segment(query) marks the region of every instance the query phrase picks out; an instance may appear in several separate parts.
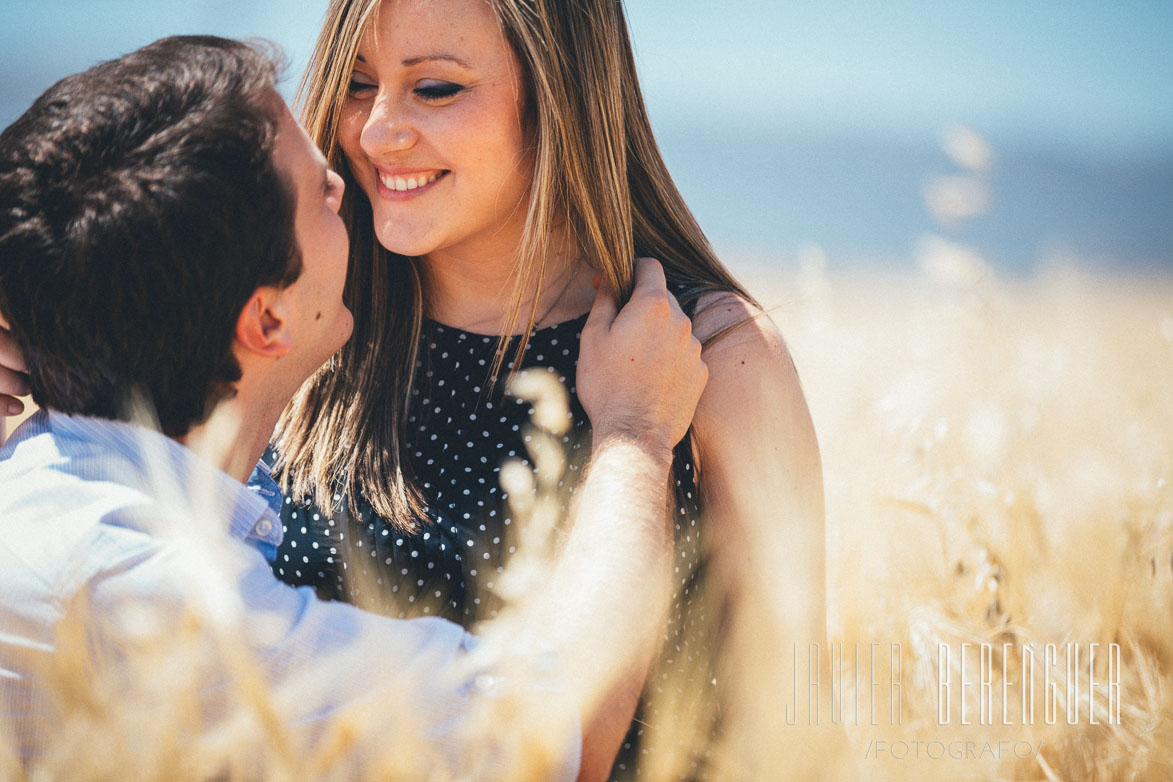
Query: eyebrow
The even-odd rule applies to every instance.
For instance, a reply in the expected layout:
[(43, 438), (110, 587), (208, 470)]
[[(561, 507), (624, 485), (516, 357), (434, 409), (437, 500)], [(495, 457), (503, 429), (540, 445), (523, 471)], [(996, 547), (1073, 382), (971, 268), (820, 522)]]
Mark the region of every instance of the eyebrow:
[[(448, 54), (433, 54), (413, 57), (402, 60), (401, 64), (406, 67), (410, 67), (424, 62), (437, 61), (446, 61), (454, 63), (466, 69), (472, 70), (472, 66), (466, 61), (454, 55)], [(368, 64), (366, 59), (361, 54), (357, 54), (356, 59), (364, 64)]]
[(405, 66), (412, 66), (423, 62), (434, 61), (447, 61), (452, 62), (466, 69), (471, 69), (471, 65), (462, 59), (450, 54), (435, 54), (405, 59), (401, 62)]

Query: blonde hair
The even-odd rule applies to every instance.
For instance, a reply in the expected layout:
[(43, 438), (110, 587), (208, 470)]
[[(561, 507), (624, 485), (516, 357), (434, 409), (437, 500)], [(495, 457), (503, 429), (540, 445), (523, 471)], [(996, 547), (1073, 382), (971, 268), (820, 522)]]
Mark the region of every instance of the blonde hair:
[[(505, 360), (507, 335), (516, 332), (527, 298), (531, 301), (514, 361), (517, 367), (536, 319), (539, 295), (526, 296), (535, 286), (540, 293), (550, 241), (560, 226), (569, 230), (583, 259), (625, 297), (631, 290), (635, 257), (648, 256), (660, 259), (669, 278), (684, 285), (680, 303), (687, 308), (707, 291), (728, 291), (753, 301), (720, 263), (670, 177), (652, 133), (638, 82), (625, 18), (620, 0), (488, 0), (520, 64), (534, 149), (534, 170), (514, 292), (490, 376), (494, 378)], [(407, 529), (423, 517), (424, 499), (410, 471), (406, 442), (408, 409), (426, 298), (426, 278), (419, 260), (387, 252), (375, 239), (370, 205), (351, 175), (337, 143), (339, 120), (359, 42), (381, 0), (332, 0), (299, 93), (304, 126), (348, 184), (341, 213), (350, 230), (351, 254), (345, 299), (356, 319), (351, 341), (300, 389), (278, 424), (277, 444), (287, 489), (299, 498), (313, 493), (322, 506), (356, 498), (359, 488), (378, 514)]]

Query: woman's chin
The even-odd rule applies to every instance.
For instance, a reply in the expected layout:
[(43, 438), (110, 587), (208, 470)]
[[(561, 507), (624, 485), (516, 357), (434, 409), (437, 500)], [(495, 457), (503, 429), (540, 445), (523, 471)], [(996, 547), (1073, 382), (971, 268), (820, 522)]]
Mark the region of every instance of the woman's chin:
[(377, 226), (376, 231), (376, 237), (380, 245), (389, 252), (401, 255), (415, 257), (426, 255), (436, 249), (434, 242), (428, 242), (422, 237), (413, 237), (401, 230), (393, 230), (388, 227), (381, 231)]

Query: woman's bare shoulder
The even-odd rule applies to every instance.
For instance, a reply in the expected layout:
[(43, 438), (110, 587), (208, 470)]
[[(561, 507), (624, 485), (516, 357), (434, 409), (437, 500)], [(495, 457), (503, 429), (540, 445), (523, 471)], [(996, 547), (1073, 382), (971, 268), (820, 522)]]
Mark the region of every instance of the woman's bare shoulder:
[(707, 362), (722, 364), (733, 362), (735, 366), (754, 365), (764, 369), (763, 365), (779, 362), (793, 371), (793, 363), (780, 330), (766, 312), (752, 302), (731, 291), (713, 291), (700, 295), (693, 319), (693, 334), (706, 346), (704, 355)]
[(709, 341), (702, 354), (709, 370), (709, 381), (694, 419), (696, 434), (711, 455), (722, 454), (727, 458), (743, 448), (759, 454), (776, 451), (783, 442), (787, 445), (787, 459), (815, 457), (816, 449), (808, 407), (793, 359), (780, 330), (761, 308), (734, 293), (716, 292), (701, 296), (694, 319), (694, 333), (703, 343)]

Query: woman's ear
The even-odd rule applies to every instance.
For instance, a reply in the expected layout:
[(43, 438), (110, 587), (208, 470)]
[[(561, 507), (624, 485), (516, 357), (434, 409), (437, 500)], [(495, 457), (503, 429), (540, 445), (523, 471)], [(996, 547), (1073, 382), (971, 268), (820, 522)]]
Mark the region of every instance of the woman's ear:
[(292, 336), (284, 312), (281, 289), (271, 286), (260, 286), (251, 296), (240, 313), (236, 326), (235, 335), (236, 342), (241, 349), (265, 357), (276, 358), (288, 354), (292, 349)]

